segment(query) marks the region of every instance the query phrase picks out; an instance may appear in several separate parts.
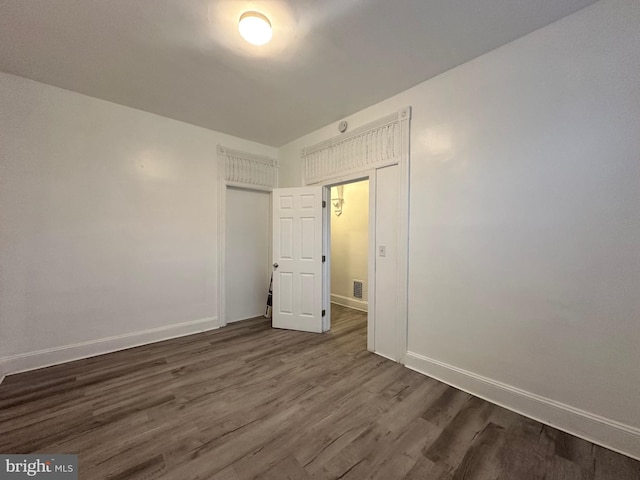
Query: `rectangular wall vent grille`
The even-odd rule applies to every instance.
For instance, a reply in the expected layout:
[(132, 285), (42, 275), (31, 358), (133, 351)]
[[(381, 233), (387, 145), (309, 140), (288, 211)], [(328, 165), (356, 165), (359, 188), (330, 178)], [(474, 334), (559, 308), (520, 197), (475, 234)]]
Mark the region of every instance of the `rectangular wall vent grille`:
[(354, 280), (353, 285), (353, 296), (356, 298), (362, 299), (363, 297), (363, 283), (362, 281)]

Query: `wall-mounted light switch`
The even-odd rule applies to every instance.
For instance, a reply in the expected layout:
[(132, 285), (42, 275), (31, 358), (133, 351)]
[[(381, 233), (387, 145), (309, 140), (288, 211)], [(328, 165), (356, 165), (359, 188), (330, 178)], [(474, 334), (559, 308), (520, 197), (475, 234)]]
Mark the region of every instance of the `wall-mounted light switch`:
[(386, 246), (384, 246), (380, 245), (378, 248), (378, 255), (381, 257), (386, 257)]

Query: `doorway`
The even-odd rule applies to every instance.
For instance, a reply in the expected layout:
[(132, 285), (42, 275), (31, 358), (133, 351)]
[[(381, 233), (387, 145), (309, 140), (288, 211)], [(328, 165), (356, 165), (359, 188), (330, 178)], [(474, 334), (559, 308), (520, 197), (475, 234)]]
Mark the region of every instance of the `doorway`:
[[(324, 185), (327, 198), (339, 193), (336, 187), (343, 186), (343, 192), (349, 192), (349, 185), (362, 183), (366, 185), (368, 195), (366, 247), (359, 243), (360, 247), (367, 252), (366, 275), (366, 298), (364, 291), (362, 301), (366, 301), (367, 349), (380, 355), (395, 361), (400, 361), (406, 348), (402, 344), (405, 337), (398, 320), (404, 318), (401, 313), (401, 296), (404, 290), (401, 280), (404, 276), (403, 262), (399, 261), (404, 255), (401, 248), (406, 240), (401, 220), (400, 194), (401, 186), (399, 165), (392, 165), (372, 170), (364, 174), (327, 181)], [(336, 224), (334, 203), (332, 198), (330, 208), (326, 209), (325, 216), (326, 233), (324, 241), (327, 254), (327, 264), (325, 274), (324, 304), (327, 309), (330, 326), (332, 317), (331, 304), (347, 303), (350, 308), (358, 307), (363, 308), (365, 304), (357, 302), (353, 295), (340, 295), (348, 299), (338, 297), (332, 283), (333, 279), (331, 274), (336, 258), (331, 246), (332, 229)], [(341, 218), (347, 211), (347, 199), (343, 198)], [(347, 278), (348, 284), (353, 289), (353, 281), (359, 278)], [(332, 197), (337, 199), (336, 204), (340, 206), (339, 197)], [(352, 242), (362, 242), (362, 234), (359, 239)]]
[(407, 222), (403, 220), (407, 205), (402, 200), (406, 185), (402, 182), (401, 165), (395, 164), (374, 169), (363, 174), (328, 180), (322, 185), (273, 189), (272, 203), (273, 207), (273, 311), (272, 326), (276, 328), (321, 333), (331, 329), (331, 253), (330, 249), (331, 231), (331, 187), (368, 179), (369, 189), (367, 317), (367, 350), (396, 361), (401, 361), (406, 350), (406, 326)]
[(366, 331), (369, 283), (368, 279), (369, 247), (369, 179), (345, 183), (330, 187), (330, 230), (329, 255), (331, 259), (329, 277), (332, 324), (339, 322), (341, 327), (346, 328), (364, 323)]
[(225, 324), (256, 317), (264, 313), (270, 276), (271, 226), (270, 210), (271, 192), (226, 186), (225, 229), (226, 234), (225, 249)]

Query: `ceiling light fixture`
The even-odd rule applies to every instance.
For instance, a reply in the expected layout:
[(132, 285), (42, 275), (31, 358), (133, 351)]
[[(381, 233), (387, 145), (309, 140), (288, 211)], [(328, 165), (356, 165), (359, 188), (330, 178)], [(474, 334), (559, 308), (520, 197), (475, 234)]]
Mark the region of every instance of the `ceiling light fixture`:
[(271, 24), (267, 17), (259, 12), (250, 11), (242, 14), (239, 21), (239, 31), (241, 35), (245, 40), (254, 45), (263, 45), (269, 42), (272, 37), (272, 29)]

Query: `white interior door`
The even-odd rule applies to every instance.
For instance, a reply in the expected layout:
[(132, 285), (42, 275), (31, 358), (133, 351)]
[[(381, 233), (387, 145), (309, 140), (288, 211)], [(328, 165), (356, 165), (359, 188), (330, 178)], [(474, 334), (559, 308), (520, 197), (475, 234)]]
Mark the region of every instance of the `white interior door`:
[(323, 314), (323, 187), (310, 187), (273, 189), (273, 260), (274, 261), (272, 327), (288, 329), (320, 333), (324, 331)]

